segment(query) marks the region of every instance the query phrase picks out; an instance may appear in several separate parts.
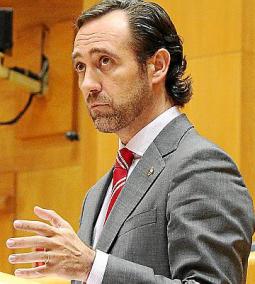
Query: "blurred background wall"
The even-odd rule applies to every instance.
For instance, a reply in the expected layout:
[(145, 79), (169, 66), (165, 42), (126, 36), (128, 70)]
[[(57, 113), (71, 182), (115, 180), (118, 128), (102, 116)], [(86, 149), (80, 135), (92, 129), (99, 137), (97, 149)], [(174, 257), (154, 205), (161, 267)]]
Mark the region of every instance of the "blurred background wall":
[[(49, 1), (43, 0), (1, 0), (0, 7), (14, 7), (14, 45), (12, 56), (6, 56), (5, 65), (10, 67), (15, 66), (26, 68), (38, 73), (40, 69), (41, 39), (42, 30), (47, 30), (44, 51), (50, 61), (49, 82), (49, 89), (44, 97), (36, 97), (28, 111), (19, 123), (13, 126), (0, 126), (0, 259), (5, 260), (10, 252), (5, 247), (6, 238), (20, 234), (12, 230), (12, 220), (19, 218), (37, 219), (33, 213), (33, 206), (38, 205), (55, 210), (65, 218), (77, 229), (82, 201), (88, 188), (112, 166), (117, 148), (117, 139), (115, 135), (98, 133), (94, 128), (89, 118), (80, 93), (77, 87), (76, 77), (72, 69), (71, 55), (74, 32), (73, 26), (75, 18), (86, 8), (97, 2), (92, 0), (53, 0)], [(255, 6), (253, 0), (160, 0), (154, 1), (162, 5), (169, 13), (183, 39), (185, 52), (188, 62), (188, 73), (193, 77), (194, 98), (184, 110), (201, 134), (213, 141), (229, 153), (238, 165), (253, 198), (255, 197), (255, 50)], [(5, 121), (15, 116), (27, 101), (29, 94), (23, 89), (0, 78), (0, 121)], [(81, 140), (72, 142), (65, 137), (65, 133), (70, 130), (77, 131)], [(14, 268), (4, 260), (1, 264), (1, 271), (12, 273)]]

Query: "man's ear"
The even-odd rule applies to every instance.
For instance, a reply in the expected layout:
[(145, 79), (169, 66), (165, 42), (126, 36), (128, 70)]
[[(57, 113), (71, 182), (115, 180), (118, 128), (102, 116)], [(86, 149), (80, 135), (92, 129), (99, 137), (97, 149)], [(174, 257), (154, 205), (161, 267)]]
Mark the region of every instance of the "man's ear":
[(165, 48), (161, 48), (149, 59), (148, 63), (148, 67), (152, 83), (152, 84), (156, 84), (160, 82), (165, 80), (170, 64), (171, 59), (170, 54)]

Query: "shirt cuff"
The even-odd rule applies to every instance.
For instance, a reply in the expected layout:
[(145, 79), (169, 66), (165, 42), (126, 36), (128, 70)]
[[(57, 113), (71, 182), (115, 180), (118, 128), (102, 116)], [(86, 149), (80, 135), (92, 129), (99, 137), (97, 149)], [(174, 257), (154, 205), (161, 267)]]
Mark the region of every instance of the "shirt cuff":
[(109, 256), (109, 255), (99, 250), (96, 250), (96, 257), (95, 257), (93, 265), (88, 278), (86, 282), (88, 284), (101, 284), (103, 279), (103, 278), (106, 268)]

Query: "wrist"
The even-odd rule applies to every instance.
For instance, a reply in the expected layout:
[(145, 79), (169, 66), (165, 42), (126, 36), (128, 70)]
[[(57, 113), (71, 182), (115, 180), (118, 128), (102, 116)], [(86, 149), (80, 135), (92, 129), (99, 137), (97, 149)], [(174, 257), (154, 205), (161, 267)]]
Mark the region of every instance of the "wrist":
[(96, 255), (96, 251), (90, 248), (89, 248), (86, 254), (86, 267), (85, 271), (86, 271), (85, 275), (85, 279), (82, 281), (86, 280), (84, 281), (86, 282), (89, 276), (92, 269), (93, 265)]

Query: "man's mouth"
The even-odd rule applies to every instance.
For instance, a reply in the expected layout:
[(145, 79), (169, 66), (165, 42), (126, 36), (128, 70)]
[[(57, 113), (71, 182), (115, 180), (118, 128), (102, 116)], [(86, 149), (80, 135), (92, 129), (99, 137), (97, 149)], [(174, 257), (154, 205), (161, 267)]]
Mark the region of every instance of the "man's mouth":
[(103, 107), (108, 106), (110, 105), (107, 103), (94, 103), (90, 105), (90, 109)]

